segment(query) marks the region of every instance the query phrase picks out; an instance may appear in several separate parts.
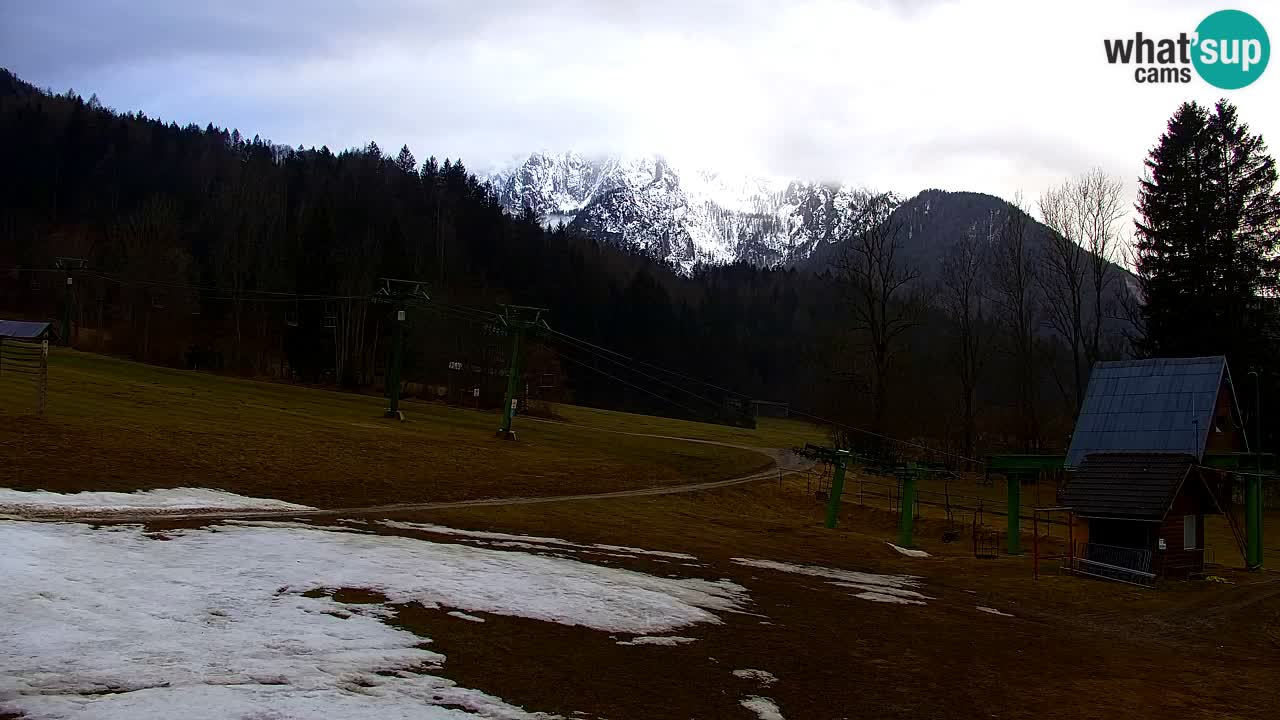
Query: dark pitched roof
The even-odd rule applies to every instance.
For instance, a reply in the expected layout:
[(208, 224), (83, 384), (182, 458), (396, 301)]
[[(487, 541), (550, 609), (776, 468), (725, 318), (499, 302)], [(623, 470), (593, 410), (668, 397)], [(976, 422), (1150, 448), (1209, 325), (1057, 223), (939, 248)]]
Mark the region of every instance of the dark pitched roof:
[(46, 322), (33, 322), (0, 320), (0, 338), (35, 339), (42, 337), (48, 331), (50, 324)]
[(1163, 518), (1195, 462), (1195, 458), (1186, 454), (1107, 454), (1090, 454), (1071, 478), (1062, 494), (1061, 503), (1072, 508), (1077, 515), (1159, 520)]
[(1224, 356), (1193, 358), (1169, 358), (1095, 363), (1066, 458), (1067, 467), (1079, 466), (1088, 454), (1103, 452), (1183, 453), (1201, 458), (1210, 429), (1218, 392), (1224, 376), (1229, 377)]

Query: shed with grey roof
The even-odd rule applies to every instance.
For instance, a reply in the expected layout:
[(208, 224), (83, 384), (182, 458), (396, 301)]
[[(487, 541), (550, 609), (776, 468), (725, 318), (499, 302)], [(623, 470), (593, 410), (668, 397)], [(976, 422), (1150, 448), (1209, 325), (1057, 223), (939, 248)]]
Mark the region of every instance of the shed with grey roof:
[(1189, 358), (1165, 358), (1095, 363), (1066, 458), (1066, 467), (1079, 467), (1088, 455), (1096, 453), (1168, 453), (1189, 455), (1200, 461), (1207, 448), (1217, 446), (1223, 450), (1247, 450), (1228, 366), (1223, 356)]

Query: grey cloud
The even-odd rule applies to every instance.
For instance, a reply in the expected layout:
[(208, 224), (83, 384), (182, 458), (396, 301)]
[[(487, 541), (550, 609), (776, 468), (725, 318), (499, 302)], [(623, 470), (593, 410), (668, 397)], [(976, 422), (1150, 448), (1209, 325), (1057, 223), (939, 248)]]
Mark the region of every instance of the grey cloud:
[(411, 0), (319, 0), (301, 3), (237, 0), (204, 3), (179, 0), (22, 0), (7, 4), (7, 21), (0, 25), (0, 44), (27, 69), (56, 73), (79, 68), (197, 56), (306, 59), (367, 50), (370, 45), (398, 45), (407, 47), (456, 46), (477, 40), (496, 26), (527, 27), (526, 21), (549, 19), (586, 24), (598, 22), (640, 29), (675, 28), (699, 32), (711, 30), (728, 31), (753, 17), (766, 6), (758, 0), (695, 2), (671, 0), (643, 3), (615, 0), (506, 0), (415, 2)]
[[(1061, 178), (1095, 164), (1136, 172), (1167, 111), (1196, 88), (1134, 88), (1102, 63), (1094, 15), (1104, 11), (1114, 24), (1139, 29), (1160, 11), (1166, 20), (1193, 23), (1201, 12), (1167, 5), (1130, 8), (1102, 0), (1087, 8), (1009, 2), (1000, 6), (951, 0), (648, 0), (321, 0), (293, 3), (264, 0), (0, 0), (0, 62), (37, 85), (97, 93), (106, 104), (180, 122), (216, 123), (285, 143), (347, 148), (375, 140), (388, 150), (407, 142), (417, 155), (460, 156), (475, 170), (535, 150), (620, 151), (701, 152), (745, 170), (914, 190), (933, 184), (938, 174), (974, 188), (1021, 186), (1034, 196), (1049, 177)], [(1262, 86), (1242, 112), (1259, 132), (1275, 113), (1275, 94)], [(1006, 109), (986, 102), (994, 75), (1010, 88)], [(1025, 33), (1028, 21), (1052, 26), (1048, 34)]]

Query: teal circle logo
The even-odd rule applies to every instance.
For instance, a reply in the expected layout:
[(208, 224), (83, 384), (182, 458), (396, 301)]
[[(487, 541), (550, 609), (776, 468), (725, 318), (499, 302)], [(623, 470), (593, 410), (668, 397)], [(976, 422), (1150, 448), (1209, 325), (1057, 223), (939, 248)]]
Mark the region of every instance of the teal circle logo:
[(1192, 60), (1199, 75), (1208, 83), (1222, 89), (1240, 89), (1254, 82), (1264, 71), (1269, 59), (1269, 38), (1262, 24), (1251, 15), (1240, 10), (1222, 10), (1208, 15), (1196, 28), (1198, 38)]

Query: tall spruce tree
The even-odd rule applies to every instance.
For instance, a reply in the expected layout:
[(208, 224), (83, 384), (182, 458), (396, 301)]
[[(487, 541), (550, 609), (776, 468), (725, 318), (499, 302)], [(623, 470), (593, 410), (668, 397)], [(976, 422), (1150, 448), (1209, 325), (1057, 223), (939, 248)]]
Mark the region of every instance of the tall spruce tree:
[(1240, 123), (1234, 106), (1223, 99), (1210, 110), (1191, 101), (1179, 107), (1146, 162), (1148, 176), (1141, 181), (1137, 205), (1137, 269), (1144, 296), (1145, 337), (1139, 349), (1152, 356), (1225, 355), (1241, 375), (1274, 355), (1273, 338), (1269, 331), (1275, 312), (1274, 303), (1265, 298), (1274, 292), (1280, 201), (1274, 189), (1278, 173), (1261, 137), (1250, 133), (1247, 125)]

